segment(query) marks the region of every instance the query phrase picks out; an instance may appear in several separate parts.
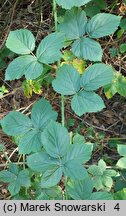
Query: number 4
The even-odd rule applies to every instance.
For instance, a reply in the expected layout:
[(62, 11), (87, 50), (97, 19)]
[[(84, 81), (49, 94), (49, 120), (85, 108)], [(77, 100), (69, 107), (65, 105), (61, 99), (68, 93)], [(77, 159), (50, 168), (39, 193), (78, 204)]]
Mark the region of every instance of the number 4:
[(117, 203), (114, 208), (115, 210), (119, 211), (120, 210), (119, 203)]

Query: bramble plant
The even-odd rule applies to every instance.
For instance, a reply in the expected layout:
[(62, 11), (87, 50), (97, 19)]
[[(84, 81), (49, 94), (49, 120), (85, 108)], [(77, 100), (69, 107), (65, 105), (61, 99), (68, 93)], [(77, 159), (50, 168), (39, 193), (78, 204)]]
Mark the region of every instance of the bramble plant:
[[(78, 7), (87, 4), (91, 0), (53, 0), (53, 8), (55, 24), (55, 31), (44, 38), (37, 47), (36, 54), (33, 52), (35, 48), (35, 39), (32, 33), (26, 29), (11, 31), (6, 42), (6, 46), (13, 52), (20, 55), (11, 62), (7, 68), (5, 75), (6, 80), (20, 79), (24, 74), (28, 82), (37, 78), (42, 75), (45, 66), (55, 69), (53, 63), (57, 62), (58, 69), (56, 74), (56, 78), (52, 81), (52, 86), (55, 92), (61, 94), (61, 110), (62, 124), (57, 122), (57, 118), (58, 114), (53, 109), (51, 105), (46, 99), (42, 98), (33, 105), (31, 112), (31, 116), (29, 117), (17, 111), (13, 111), (6, 115), (1, 121), (2, 128), (5, 133), (15, 138), (20, 157), (17, 163), (12, 163), (5, 152), (4, 146), (1, 143), (0, 149), (6, 157), (8, 169), (0, 172), (0, 181), (8, 183), (8, 188), (12, 199), (93, 199), (113, 199), (113, 195), (110, 191), (113, 186), (113, 176), (119, 175), (119, 168), (126, 168), (125, 163), (126, 157), (125, 150), (125, 146), (119, 146), (118, 151), (122, 157), (117, 164), (116, 171), (107, 167), (105, 161), (99, 160), (98, 165), (84, 165), (91, 159), (91, 155), (93, 148), (93, 144), (86, 142), (83, 136), (76, 134), (71, 137), (68, 131), (64, 126), (65, 120), (64, 114), (65, 110), (64, 106), (65, 96), (70, 96), (71, 100), (71, 107), (74, 112), (80, 116), (88, 112), (97, 112), (101, 110), (105, 107), (103, 100), (95, 91), (101, 87), (110, 84), (114, 77), (114, 69), (109, 65), (101, 63), (103, 51), (100, 44), (95, 39), (112, 34), (117, 30), (120, 23), (121, 17), (106, 13), (100, 13), (94, 16), (90, 19), (87, 19), (85, 11)], [(62, 49), (68, 49), (69, 47), (74, 55), (78, 60), (89, 60), (97, 63), (91, 65), (81, 73), (72, 65), (67, 62), (63, 62), (64, 58)], [(62, 23), (58, 25), (57, 20), (57, 4), (67, 9)], [(119, 197), (118, 193), (115, 197)], [(96, 192), (93, 191), (94, 187)]]

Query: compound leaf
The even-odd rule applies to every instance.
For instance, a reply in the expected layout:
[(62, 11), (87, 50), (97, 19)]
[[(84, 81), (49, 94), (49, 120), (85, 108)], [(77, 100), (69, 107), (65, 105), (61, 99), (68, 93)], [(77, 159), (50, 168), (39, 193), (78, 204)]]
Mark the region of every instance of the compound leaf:
[(121, 17), (119, 16), (114, 15), (107, 13), (100, 13), (92, 17), (90, 21), (87, 23), (86, 30), (90, 37), (93, 38), (98, 38), (112, 34), (116, 31), (120, 23)]
[(58, 4), (64, 8), (66, 9), (70, 9), (75, 6), (78, 7), (86, 4), (92, 0), (68, 0), (70, 1), (66, 0), (56, 0), (57, 4)]
[(79, 58), (84, 58), (85, 60), (96, 61), (101, 61), (102, 59), (102, 53), (103, 55), (102, 49), (99, 43), (89, 38), (82, 38), (77, 40), (73, 43), (72, 48), (72, 50), (73, 54)]
[(60, 51), (61, 47), (62, 48), (64, 44), (64, 35), (62, 33), (58, 33), (54, 32), (56, 33), (52, 33), (45, 37), (40, 43), (37, 49), (37, 53), (36, 51), (37, 58), (39, 62), (47, 64), (54, 63), (54, 62), (59, 60), (60, 59), (62, 55)]
[(74, 39), (78, 39), (78, 38), (83, 36), (85, 33), (85, 26), (87, 22), (87, 20), (85, 12), (83, 11), (79, 8), (73, 8), (69, 11), (67, 11), (64, 17), (64, 22), (59, 25), (59, 30), (65, 34), (67, 39), (73, 40)]
[(102, 110), (105, 106), (103, 101), (101, 97), (100, 96), (93, 92), (90, 92), (82, 91), (77, 94), (75, 95), (74, 96), (71, 102), (71, 106), (74, 112), (79, 116), (80, 116), (87, 112), (97, 112)]
[(26, 78), (26, 79), (31, 80), (31, 79), (35, 79), (41, 75), (43, 71), (43, 65), (38, 62), (36, 58), (31, 55), (26, 55), (18, 57), (12, 61), (9, 65), (6, 70), (5, 77), (6, 80), (13, 80), (21, 78), (24, 74)]
[(2, 119), (1, 123), (3, 131), (7, 134), (13, 136), (27, 133), (32, 127), (32, 123), (30, 119), (25, 115), (21, 113), (16, 111), (13, 111), (11, 112)]
[(10, 32), (7, 39), (6, 44), (7, 48), (8, 48), (15, 53), (20, 54), (29, 54), (34, 50), (35, 46), (35, 39), (33, 35), (29, 30), (25, 29), (19, 29), (21, 30), (10, 31)]
[(43, 145), (45, 149), (49, 155), (55, 158), (58, 158), (64, 156), (66, 153), (70, 143), (70, 137), (68, 132), (66, 128), (62, 127), (61, 124), (51, 121), (43, 132), (41, 138)]
[(98, 89), (100, 87), (110, 83), (114, 77), (114, 75), (112, 67), (108, 65), (100, 63), (99, 63), (92, 65), (87, 68), (82, 76), (81, 81), (81, 85), (84, 89), (84, 90), (88, 91), (92, 91)]
[[(28, 170), (24, 170), (20, 171), (18, 170), (16, 165), (15, 164), (11, 164), (9, 168), (9, 171), (5, 170), (1, 171), (0, 174), (0, 181), (3, 181), (9, 183), (8, 188), (12, 196), (13, 196), (19, 192), (21, 187), (29, 187), (31, 183), (30, 182), (29, 172)], [(16, 173), (15, 171), (16, 169)]]
[(72, 95), (79, 91), (80, 87), (80, 76), (79, 74), (74, 67), (64, 64), (66, 65), (64, 65), (60, 68), (59, 68), (56, 79), (53, 81), (52, 85), (55, 91), (63, 95)]

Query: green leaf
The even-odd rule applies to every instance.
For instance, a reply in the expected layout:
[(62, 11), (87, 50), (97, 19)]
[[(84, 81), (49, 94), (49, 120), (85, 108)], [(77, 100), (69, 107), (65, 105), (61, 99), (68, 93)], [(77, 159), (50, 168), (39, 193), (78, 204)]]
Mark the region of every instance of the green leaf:
[(27, 187), (27, 189), (30, 185), (29, 171), (26, 169), (25, 170), (21, 170), (18, 175), (18, 180), (17, 181), (20, 186)]
[(2, 182), (9, 183), (14, 181), (15, 179), (15, 174), (11, 173), (10, 171), (4, 170), (0, 172), (0, 182)]
[(17, 176), (19, 172), (19, 168), (16, 164), (12, 163), (9, 165), (9, 171)]
[(40, 152), (32, 154), (31, 155), (27, 157), (27, 163), (28, 167), (29, 167), (34, 171), (41, 172), (41, 173), (46, 171), (47, 170), (57, 166), (59, 164), (58, 160), (55, 159), (50, 157), (51, 156), (46, 153), (47, 152), (42, 151), (44, 152)]
[(85, 28), (87, 21), (86, 15), (84, 11), (79, 8), (72, 8), (71, 10), (67, 11), (66, 12), (64, 18), (64, 22), (59, 25), (59, 28), (60, 32), (64, 33), (66, 36), (66, 38), (70, 40), (77, 39), (80, 37), (82, 37), (85, 33)]
[(124, 43), (120, 45), (120, 51), (122, 54), (126, 52), (126, 43)]
[(114, 178), (115, 182), (114, 191), (117, 191), (115, 192), (122, 190), (124, 188), (126, 188), (126, 169), (123, 169), (122, 172), (121, 170), (119, 174), (121, 175), (118, 175)]
[(13, 111), (11, 112), (4, 117), (1, 122), (2, 128), (5, 133), (12, 136), (23, 134), (27, 133), (32, 127), (32, 124), (30, 119), (25, 115), (19, 112)]
[(123, 18), (120, 23), (120, 27), (124, 30), (126, 30), (126, 18)]
[(102, 110), (105, 106), (103, 101), (101, 97), (95, 93), (94, 92), (90, 92), (82, 91), (77, 94), (75, 95), (74, 96), (71, 102), (71, 106), (74, 112), (79, 116), (80, 116), (86, 113), (87, 112), (97, 112)]
[(91, 157), (92, 149), (93, 148), (92, 144), (84, 144), (80, 143), (82, 144), (73, 144), (69, 146), (67, 153), (63, 159), (64, 163), (67, 163), (65, 162), (70, 161), (77, 160), (78, 163), (83, 164), (81, 163), (86, 163), (90, 158)]
[(119, 167), (123, 169), (126, 169), (126, 157), (122, 157), (122, 158), (118, 160), (117, 165)]
[[(119, 39), (123, 36), (124, 32), (124, 31), (125, 30), (121, 29), (117, 31), (117, 38)], [(121, 53), (121, 50), (120, 51)], [(118, 52), (117, 51), (117, 53), (118, 53)]]
[(107, 5), (108, 4), (104, 1), (106, 0), (99, 0), (101, 1), (97, 0), (93, 0), (87, 4), (84, 10), (85, 10), (87, 16), (91, 17), (99, 13), (101, 12), (99, 11), (106, 9)]
[(99, 0), (101, 1), (97, 0), (93, 0), (93, 1), (97, 6), (98, 8), (102, 10), (106, 9), (107, 5), (106, 0)]
[(15, 53), (20, 54), (30, 54), (35, 48), (35, 39), (33, 35), (29, 30), (25, 29), (19, 29), (21, 30), (10, 31), (10, 32), (7, 39), (6, 44), (7, 48), (8, 48)]
[(19, 193), (20, 189), (20, 185), (15, 182), (11, 182), (8, 186), (8, 189), (12, 196), (13, 196)]
[(82, 38), (77, 40), (73, 43), (72, 48), (72, 50), (73, 54), (79, 58), (84, 58), (85, 60), (96, 61), (101, 61), (102, 59), (102, 54), (103, 54), (101, 46), (99, 43), (89, 38)]
[(114, 75), (112, 67), (108, 65), (102, 63), (98, 63), (93, 65), (87, 68), (82, 76), (81, 81), (81, 86), (85, 89), (83, 90), (90, 91), (95, 90), (102, 86), (103, 86), (110, 83), (114, 77)]
[(6, 64), (4, 60), (0, 57), (0, 70), (4, 70), (2, 69), (6, 68)]
[(88, 176), (88, 178), (86, 178), (82, 180), (69, 182), (67, 186), (67, 191), (70, 196), (75, 200), (86, 200), (90, 199), (91, 193), (92, 195), (93, 185), (91, 180)]
[(103, 170), (101, 170), (99, 166), (93, 165), (89, 167), (88, 172), (95, 176), (97, 173), (97, 176), (99, 176), (103, 175)]
[(40, 189), (40, 193), (38, 194), (37, 195), (36, 200), (44, 200), (44, 198), (47, 198), (45, 200), (47, 200), (48, 197), (48, 200), (62, 200), (62, 191), (60, 187), (58, 186), (53, 186), (55, 187), (48, 188), (44, 188)]
[(73, 160), (75, 159), (68, 161), (65, 163), (64, 163), (63, 167), (63, 171), (65, 176), (69, 176), (72, 180), (80, 180), (88, 177), (88, 174), (86, 169), (80, 165), (80, 161), (77, 159)]
[(33, 130), (28, 132), (22, 137), (21, 138), (19, 142), (18, 149), (19, 147), (19, 154), (28, 154), (32, 152), (36, 152), (41, 150), (42, 146), (41, 137), (41, 132), (40, 132), (36, 130)]
[(73, 144), (85, 144), (86, 141), (85, 140), (84, 136), (81, 135), (77, 133), (77, 134), (74, 135), (73, 140)]
[(125, 156), (126, 158), (126, 145), (123, 145), (119, 144), (118, 146), (117, 144), (117, 149), (118, 153), (122, 156)]
[(69, 50), (64, 50), (63, 54), (63, 58), (65, 61), (66, 62), (72, 61), (76, 58), (75, 57), (71, 51)]
[(98, 163), (98, 166), (103, 173), (106, 169), (106, 164), (101, 158)]
[(57, 4), (58, 4), (64, 8), (66, 9), (70, 9), (75, 6), (78, 7), (86, 4), (90, 1), (92, 0), (68, 0), (70, 1), (66, 0), (56, 0)]
[(32, 109), (31, 114), (31, 118), (33, 125), (36, 129), (43, 130), (47, 125), (50, 121), (50, 120), (54, 120), (54, 122), (57, 118), (57, 113), (51, 109), (53, 108), (52, 107), (48, 101), (43, 98), (41, 99), (35, 103)]
[(3, 181), (9, 183), (8, 188), (12, 196), (13, 196), (19, 192), (21, 187), (28, 187), (26, 188), (30, 187), (31, 182), (30, 184), (29, 172), (26, 168), (26, 170), (19, 171), (16, 165), (15, 164), (11, 164), (9, 168), (9, 171), (4, 170), (0, 172), (0, 181)]
[(116, 176), (116, 174), (117, 174), (115, 170), (108, 169), (104, 171), (104, 175), (109, 176)]
[(90, 198), (92, 200), (113, 200), (112, 194), (107, 192), (95, 192), (94, 194), (93, 192)]
[(9, 184), (8, 188), (12, 196), (16, 195), (20, 190), (21, 187), (26, 187), (26, 188), (30, 187), (30, 181), (29, 174), (28, 170), (23, 170), (19, 172), (18, 175), (19, 176), (16, 176), (14, 181)]
[(122, 189), (124, 190), (119, 191), (114, 194), (114, 200), (126, 200), (126, 188)]
[(9, 65), (6, 70), (5, 77), (6, 80), (13, 80), (21, 78), (24, 74), (26, 78), (26, 79), (31, 80), (31, 79), (35, 79), (41, 75), (43, 71), (43, 65), (38, 62), (36, 58), (30, 55), (26, 55), (18, 57), (12, 61)]
[(52, 82), (52, 85), (55, 91), (63, 95), (72, 95), (79, 91), (80, 87), (80, 76), (79, 74), (74, 67), (64, 64), (66, 65), (64, 65), (60, 68), (59, 68), (56, 79)]
[(114, 15), (107, 13), (100, 13), (91, 18), (91, 20), (87, 23), (86, 30), (90, 37), (93, 38), (98, 38), (112, 34), (117, 30), (120, 23), (121, 17), (119, 16)]
[(104, 87), (104, 93), (107, 98), (108, 99), (112, 98), (117, 92), (116, 81), (115, 83), (113, 79), (112, 83), (105, 86)]
[[(13, 135), (17, 135), (21, 133), (23, 136), (20, 138), (19, 143), (19, 153), (22, 154), (28, 154), (32, 152), (36, 152), (41, 150), (42, 146), (41, 137), (41, 133), (42, 131), (47, 125), (50, 121), (51, 120), (56, 120), (57, 116), (57, 112), (53, 111), (51, 106), (48, 101), (47, 101), (43, 98), (42, 98), (34, 104), (31, 113), (31, 120), (26, 116), (25, 115), (18, 112), (12, 112), (14, 113), (8, 115), (2, 120), (3, 122), (3, 130), (10, 135), (15, 136)], [(12, 116), (13, 118), (13, 123), (12, 120)], [(7, 131), (12, 130), (9, 132)], [(21, 132), (19, 131), (22, 130)], [(11, 122), (11, 126), (10, 124)], [(12, 126), (13, 124), (13, 128)], [(7, 126), (7, 130), (6, 128)]]
[(68, 132), (66, 128), (62, 127), (61, 124), (51, 121), (53, 122), (50, 122), (42, 134), (41, 138), (43, 145), (45, 149), (49, 155), (55, 158), (58, 158), (64, 156), (66, 153), (70, 143), (70, 137)]
[(55, 167), (51, 169), (46, 171), (43, 175), (41, 179), (41, 187), (43, 188), (47, 188), (52, 187), (58, 184), (62, 177), (62, 168), (58, 166), (56, 167)]
[(105, 190), (105, 186), (103, 184), (102, 180), (102, 176), (95, 176), (93, 177), (93, 181), (94, 187), (95, 187), (97, 191), (103, 189), (101, 190)]
[(116, 175), (116, 171), (114, 170), (106, 170), (106, 163), (101, 159), (100, 161), (99, 159), (98, 166), (94, 165), (90, 166), (88, 170), (89, 173), (91, 173), (93, 180), (94, 186), (97, 190), (101, 190), (100, 189), (109, 191), (111, 188), (113, 184), (113, 180), (112, 180), (111, 176), (115, 176)]
[(118, 77), (117, 84), (116, 82), (117, 90), (120, 95), (125, 97), (126, 95), (126, 79), (123, 75), (119, 74)]
[(60, 33), (55, 33), (57, 32), (53, 33), (52, 33), (45, 37), (40, 43), (37, 49), (37, 53), (36, 51), (37, 58), (39, 62), (47, 64), (54, 63), (56, 61), (60, 60), (60, 59), (62, 55), (60, 51), (61, 47), (62, 48), (64, 44), (64, 35)]
[(113, 181), (111, 177), (103, 175), (105, 176), (102, 177), (102, 181), (103, 185), (104, 185), (109, 188), (111, 188), (113, 184)]

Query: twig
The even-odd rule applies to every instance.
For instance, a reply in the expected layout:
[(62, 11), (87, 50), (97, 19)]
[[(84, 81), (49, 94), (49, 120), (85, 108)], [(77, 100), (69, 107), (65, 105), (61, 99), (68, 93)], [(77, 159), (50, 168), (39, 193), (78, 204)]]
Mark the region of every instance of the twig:
[(11, 158), (18, 149), (18, 147), (15, 149), (14, 150), (10, 155), (8, 158), (11, 159)]
[(16, 87), (13, 91), (1, 96), (0, 95), (0, 99), (2, 99), (8, 96), (15, 94), (15, 93), (17, 90), (21, 90), (23, 88), (21, 87), (17, 88)]
[[(113, 131), (111, 131), (105, 128), (103, 128), (93, 125), (82, 119), (70, 111), (66, 109), (66, 111), (76, 118), (77, 119), (89, 126), (95, 128), (99, 130), (105, 131), (113, 133)], [(55, 103), (53, 104), (59, 107), (61, 106)], [(119, 135), (118, 133), (117, 135)]]
[[(19, 165), (23, 165), (28, 163), (25, 162), (16, 162), (12, 164)], [(5, 163), (7, 164), (0, 164), (0, 167), (5, 167), (10, 165), (10, 163)]]
[(4, 45), (9, 33), (13, 20), (13, 18), (16, 6), (19, 0), (16, 0), (15, 4), (13, 6), (12, 13), (11, 14), (10, 23), (6, 32), (5, 36), (1, 45), (0, 46), (0, 50), (3, 46)]
[(24, 109), (25, 110), (21, 112), (24, 113), (36, 102), (32, 102), (31, 104)]

